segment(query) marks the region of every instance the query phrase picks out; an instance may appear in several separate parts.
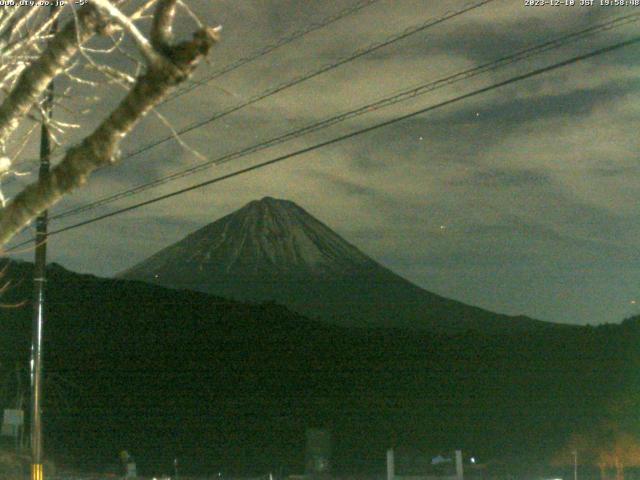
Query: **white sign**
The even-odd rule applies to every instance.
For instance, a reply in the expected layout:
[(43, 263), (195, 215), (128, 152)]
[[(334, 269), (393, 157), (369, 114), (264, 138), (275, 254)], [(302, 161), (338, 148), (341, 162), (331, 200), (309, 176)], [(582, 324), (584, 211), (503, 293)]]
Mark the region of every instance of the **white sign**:
[(15, 409), (5, 409), (4, 412), (2, 426), (0, 433), (0, 435), (5, 436), (17, 437), (19, 429), (24, 423), (24, 414), (23, 410)]

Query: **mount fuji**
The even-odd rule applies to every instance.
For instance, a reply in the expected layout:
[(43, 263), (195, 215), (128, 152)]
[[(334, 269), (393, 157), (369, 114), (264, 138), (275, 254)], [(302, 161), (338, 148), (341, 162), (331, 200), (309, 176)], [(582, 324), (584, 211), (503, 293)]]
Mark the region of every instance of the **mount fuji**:
[(454, 333), (472, 329), (487, 333), (523, 332), (542, 329), (557, 325), (524, 317), (497, 314), (431, 293), (404, 279), (373, 260), (293, 202), (266, 197), (249, 203), (240, 209), (192, 233), (117, 276), (124, 279), (139, 280), (172, 288), (194, 290), (245, 301), (260, 302), (275, 301), (309, 317), (351, 327), (368, 327), (396, 328)]

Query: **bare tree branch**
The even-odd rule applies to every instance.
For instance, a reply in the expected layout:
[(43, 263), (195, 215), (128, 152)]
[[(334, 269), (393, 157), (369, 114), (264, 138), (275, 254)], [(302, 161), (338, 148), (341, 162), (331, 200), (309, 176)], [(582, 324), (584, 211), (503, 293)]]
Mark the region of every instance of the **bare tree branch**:
[(175, 14), (177, 0), (159, 0), (154, 17), (151, 33), (151, 41), (154, 47), (159, 51), (163, 51), (171, 45), (173, 34), (172, 29), (173, 21)]
[[(100, 167), (107, 166), (118, 160), (120, 142), (149, 111), (166, 97), (170, 90), (190, 76), (218, 38), (220, 28), (202, 28), (194, 34), (192, 39), (173, 46), (165, 45), (162, 51), (155, 51), (161, 60), (148, 63), (146, 74), (139, 77), (129, 93), (93, 133), (88, 136), (78, 145), (70, 149), (62, 160), (51, 172), (48, 178), (30, 185), (15, 197), (0, 213), (0, 246), (4, 244), (41, 212), (51, 207), (66, 194), (84, 184), (91, 172)], [(154, 29), (163, 28), (164, 21), (157, 18), (173, 18), (173, 14), (167, 11), (174, 0), (161, 0), (154, 16)], [(61, 71), (61, 67), (53, 68), (47, 64), (42, 67), (52, 75)], [(49, 52), (49, 63), (60, 64), (61, 58), (54, 56)], [(162, 33), (155, 33), (163, 42), (167, 31), (165, 28)], [(0, 133), (6, 131), (0, 115)], [(70, 35), (76, 34), (73, 28)]]
[(103, 25), (102, 17), (92, 5), (88, 4), (81, 8), (78, 14), (78, 23), (71, 21), (53, 38), (41, 56), (24, 69), (17, 81), (16, 87), (9, 94), (0, 107), (0, 142), (5, 141), (8, 137), (18, 126), (21, 118), (25, 116), (35, 102), (37, 102), (49, 84), (57, 75), (61, 73), (79, 48), (78, 40), (84, 42), (91, 38)]
[(110, 0), (93, 0), (95, 5), (124, 29), (133, 39), (141, 52), (149, 64), (152, 64), (161, 62), (161, 58), (160, 56), (147, 39), (138, 29), (133, 22), (116, 7), (112, 4)]

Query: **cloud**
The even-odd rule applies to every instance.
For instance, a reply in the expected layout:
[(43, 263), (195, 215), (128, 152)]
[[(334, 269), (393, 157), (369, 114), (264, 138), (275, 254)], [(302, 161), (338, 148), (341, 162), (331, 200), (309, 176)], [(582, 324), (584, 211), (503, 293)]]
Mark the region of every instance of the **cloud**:
[(512, 187), (522, 187), (534, 185), (543, 185), (549, 183), (549, 178), (543, 173), (525, 169), (521, 170), (494, 169), (490, 170), (477, 172), (465, 179), (456, 179), (451, 181), (450, 185), (454, 186), (471, 187), (493, 187), (497, 188)]
[[(637, 129), (640, 112), (637, 51), (631, 47), (480, 95), (254, 172), (61, 235), (52, 242), (51, 258), (72, 268), (110, 276), (254, 199), (269, 195), (295, 201), (380, 262), (434, 292), (494, 310), (554, 320), (583, 323), (619, 320), (628, 314), (628, 297), (636, 295), (640, 277), (637, 256), (640, 228), (637, 199), (640, 194)], [(625, 14), (629, 10), (593, 7), (525, 8), (521, 2), (495, 2), (297, 85), (183, 136), (184, 141), (211, 159), (412, 87), (468, 69), (546, 40)], [(466, 2), (427, 4), (421, 0), (382, 1), (238, 69), (163, 106), (159, 111), (179, 130), (343, 57)], [(635, 23), (452, 85), (287, 143), (116, 203), (114, 207), (149, 198), (429, 106), (506, 79), (635, 35)], [(224, 38), (211, 55), (211, 63), (198, 73), (198, 79), (346, 7), (343, 2), (192, 0), (191, 5), (207, 22), (224, 24)], [(199, 164), (200, 160), (171, 140), (94, 177), (87, 188), (64, 201), (68, 207)], [(167, 135), (169, 130), (151, 115), (127, 142), (126, 151)], [(121, 95), (114, 88), (87, 119), (93, 125)], [(178, 34), (192, 27), (185, 23)]]

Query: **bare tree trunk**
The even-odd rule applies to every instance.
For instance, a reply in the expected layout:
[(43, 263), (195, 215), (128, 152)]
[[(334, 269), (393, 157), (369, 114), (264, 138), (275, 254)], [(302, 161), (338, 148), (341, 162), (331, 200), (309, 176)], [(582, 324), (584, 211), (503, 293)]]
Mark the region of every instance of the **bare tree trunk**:
[(617, 480), (624, 480), (624, 466), (619, 457), (617, 455), (615, 458), (616, 479)]
[[(100, 125), (77, 146), (69, 149), (63, 160), (54, 167), (48, 177), (28, 186), (13, 199), (0, 213), (0, 246), (4, 245), (36, 216), (56, 203), (66, 194), (84, 184), (91, 173), (98, 168), (118, 162), (120, 142), (150, 110), (165, 98), (172, 88), (188, 78), (218, 38), (219, 28), (202, 28), (194, 34), (192, 40), (170, 46), (171, 26), (177, 0), (159, 0), (154, 19), (150, 45), (143, 42), (142, 48), (153, 47), (154, 55), (146, 55), (148, 62), (146, 73), (138, 78), (131, 90), (122, 101)], [(49, 82), (60, 70), (61, 63), (68, 62), (72, 47), (60, 40), (66, 47), (55, 48), (51, 47), (47, 51), (57, 52), (61, 48), (66, 49), (64, 54), (56, 55), (52, 53), (41, 60), (35, 72), (49, 72), (34, 79), (29, 75), (23, 76), (19, 90), (32, 93), (19, 95), (21, 108), (8, 109), (5, 114), (0, 106), (0, 139), (12, 130), (2, 123), (4, 117), (12, 124), (17, 122), (18, 114), (28, 109), (40, 92), (40, 84)], [(134, 30), (135, 26), (118, 16), (120, 26)], [(118, 12), (115, 8), (107, 10), (107, 14)], [(134, 35), (141, 36), (136, 29)]]
[(90, 3), (78, 10), (77, 21), (69, 21), (62, 30), (56, 34), (40, 57), (31, 63), (21, 74), (16, 86), (10, 93), (0, 107), (0, 142), (5, 141), (11, 133), (15, 131), (23, 118), (40, 98), (51, 81), (64, 70), (70, 60), (78, 51), (82, 43), (86, 42), (104, 25), (104, 21), (95, 8)]
[(607, 476), (606, 472), (607, 468), (605, 463), (603, 462), (598, 463), (598, 464), (600, 475), (600, 480), (607, 480)]

